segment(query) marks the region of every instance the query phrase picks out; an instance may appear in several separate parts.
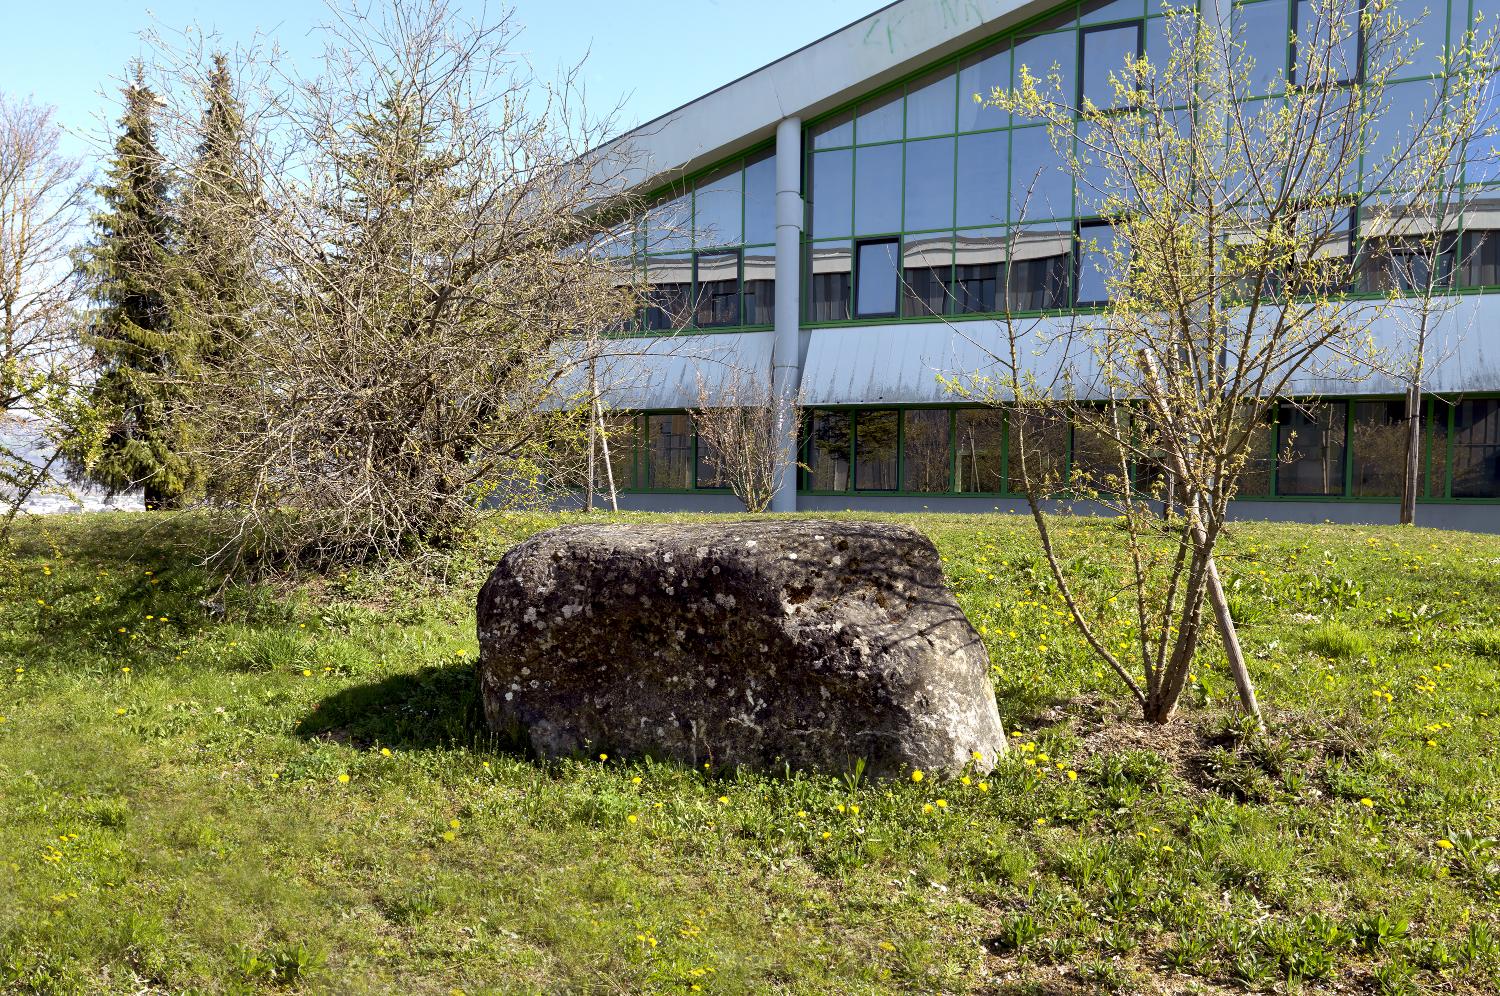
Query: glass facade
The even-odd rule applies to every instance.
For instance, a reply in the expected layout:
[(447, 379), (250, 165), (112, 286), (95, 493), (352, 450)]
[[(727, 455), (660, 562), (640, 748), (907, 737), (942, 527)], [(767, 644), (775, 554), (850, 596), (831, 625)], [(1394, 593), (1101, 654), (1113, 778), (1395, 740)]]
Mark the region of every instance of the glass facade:
[[(1014, 87), (1026, 72), (1073, 105), (1112, 109), (1119, 102), (1110, 77), (1143, 53), (1159, 63), (1169, 55), (1163, 4), (1155, 0), (1092, 0), (1061, 6), (1046, 18), (947, 60), (804, 128), (803, 321), (812, 324), (1063, 310), (1101, 306), (1109, 300), (1111, 227), (1096, 216), (1101, 194), (1087, 178), (1076, 185), (1046, 128), (975, 101), (998, 87)], [(658, 196), (637, 237), (640, 264), (651, 291), (636, 328), (648, 332), (766, 327), (774, 320), (774, 156), (766, 149), (729, 162)], [(1252, 115), (1275, 104), (1280, 88), (1307, 75), (1309, 46), (1334, 44), (1332, 84), (1352, 94), (1368, 57), (1357, 18), (1335, 26), (1317, 16), (1325, 0), (1243, 0), (1232, 5), (1231, 28), (1251, 58), (1244, 94)], [(1432, 105), (1444, 48), (1459, 44), (1465, 26), (1481, 15), (1492, 25), (1500, 5), (1491, 0), (1397, 0), (1394, 13), (1415, 23), (1407, 36), (1410, 64), (1399, 70), (1381, 96), (1380, 119), (1347, 188), (1381, 189), (1406, 147), (1410, 123)], [(1464, 152), (1466, 181), (1497, 184), (1495, 194), (1450, 223), (1452, 246), (1438, 262), (1438, 280), (1464, 287), (1500, 287), (1500, 141), (1488, 134)], [(1391, 252), (1367, 253), (1351, 292), (1386, 293), (1425, 282), (1430, 266), (1378, 230), (1379, 220), (1351, 214), (1341, 239), (1318, 253), (1343, 256), (1367, 246)]]
[[(1068, 102), (1108, 108), (1118, 103), (1109, 76), (1142, 51), (1156, 60), (1165, 54), (1164, 20), (1158, 0), (1114, 0), (1071, 5), (995, 40), (943, 60), (804, 127), (801, 317), (809, 325), (918, 321), (942, 317), (1066, 311), (1108, 304), (1122, 248), (1087, 182), (1076, 187), (1045, 128), (974, 101), (977, 93), (1054, 73)], [(1500, 501), (1500, 397), (1425, 398), (1418, 413), (1397, 397), (1310, 398), (1278, 405), (1263, 424), (1250, 426), (1240, 497), (1269, 500), (1394, 500), (1401, 490), (1410, 418), (1419, 420), (1423, 501)], [(764, 149), (714, 168), (663, 194), (639, 227), (637, 261), (651, 287), (637, 330), (652, 332), (766, 328), (775, 318), (774, 158)], [(1014, 414), (990, 408), (883, 406), (813, 409), (802, 427), (800, 489), (819, 494), (1017, 495), (1022, 427)], [(1429, 261), (1416, 231), (1394, 234), (1338, 201), (1315, 210), (1339, 212), (1334, 238), (1317, 252), (1342, 258), (1368, 248), (1351, 292), (1396, 294), (1432, 280), (1461, 289), (1500, 288), (1500, 162), (1492, 136), (1464, 151), (1464, 178), (1490, 187), (1449, 223), (1439, 258)], [(1443, 48), (1460, 43), (1462, 28), (1481, 14), (1493, 25), (1500, 0), (1396, 0), (1396, 15), (1417, 22), (1407, 38), (1413, 57), (1383, 94), (1382, 120), (1349, 182), (1377, 192), (1402, 149), (1404, 125), (1430, 106)], [(1306, 43), (1329, 28), (1314, 21), (1315, 0), (1243, 0), (1231, 4), (1232, 28), (1254, 58), (1244, 97), (1251, 106), (1272, 108), (1287, 80), (1306, 76)], [(622, 487), (663, 491), (716, 489), (712, 466), (682, 412), (650, 412), (627, 418), (611, 462)], [(1059, 494), (1118, 488), (1119, 473), (1097, 433), (1036, 416), (1025, 424), (1027, 464)], [(1335, 99), (1363, 77), (1364, 46), (1352, 21), (1336, 57)], [(1128, 469), (1138, 488), (1151, 477), (1146, 468)]]
[[(940, 407), (815, 408), (805, 413), (799, 432), (799, 491), (818, 494), (986, 495), (1016, 497), (1023, 494), (1021, 462), (1023, 438), (1027, 469), (1045, 493), (1061, 497), (1120, 491), (1118, 455), (1095, 414), (1086, 425), (1074, 425), (1055, 414), (1020, 414), (1003, 408), (944, 406)], [(1404, 475), (1408, 419), (1402, 398), (1351, 398), (1290, 401), (1276, 406), (1267, 422), (1251, 427), (1238, 497), (1244, 499), (1396, 501)], [(1500, 396), (1451, 399), (1425, 398), (1421, 409), (1420, 501), (1500, 501)], [(609, 417), (610, 466), (621, 491), (723, 491), (706, 443), (697, 437), (687, 412), (655, 412)], [(1134, 465), (1128, 468), (1131, 486), (1149, 493), (1160, 472), (1154, 467)]]

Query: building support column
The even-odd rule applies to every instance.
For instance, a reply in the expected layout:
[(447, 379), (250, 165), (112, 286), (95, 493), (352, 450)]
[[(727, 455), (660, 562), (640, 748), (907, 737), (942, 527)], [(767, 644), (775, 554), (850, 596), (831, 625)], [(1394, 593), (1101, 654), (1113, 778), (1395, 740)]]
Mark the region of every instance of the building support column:
[(796, 445), (797, 431), (792, 411), (801, 386), (800, 314), (801, 238), (804, 214), (801, 186), (802, 131), (799, 117), (787, 117), (777, 126), (775, 154), (776, 199), (775, 303), (772, 360), (772, 396), (778, 408), (777, 468), (779, 481), (771, 503), (772, 512), (794, 512), (797, 507)]

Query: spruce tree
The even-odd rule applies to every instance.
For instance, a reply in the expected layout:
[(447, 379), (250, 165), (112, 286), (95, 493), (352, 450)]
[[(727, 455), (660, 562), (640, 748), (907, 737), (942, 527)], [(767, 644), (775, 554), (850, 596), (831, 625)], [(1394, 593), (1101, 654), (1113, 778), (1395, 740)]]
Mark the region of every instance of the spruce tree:
[(183, 377), (191, 361), (191, 342), (174, 319), (182, 271), (175, 256), (175, 227), (171, 213), (169, 173), (156, 145), (153, 117), (156, 100), (139, 65), (123, 91), (125, 110), (104, 185), (95, 188), (103, 207), (93, 216), (94, 240), (83, 252), (82, 269), (93, 305), (84, 339), (94, 354), (98, 374), (92, 390), (92, 402), (110, 426), (101, 446), (86, 454), (70, 453), (92, 479), (115, 492), (141, 487), (148, 508), (179, 507), (199, 491), (199, 476), (188, 453)]
[(227, 58), (217, 52), (203, 92), (204, 107), (194, 159), (184, 184), (178, 213), (181, 229), (177, 254), (182, 261), (179, 305), (175, 316), (181, 330), (191, 341), (191, 361), (197, 365), (224, 366), (233, 363), (235, 354), (244, 341), (255, 276), (253, 251), (258, 190), (248, 164), (243, 108), (235, 95)]

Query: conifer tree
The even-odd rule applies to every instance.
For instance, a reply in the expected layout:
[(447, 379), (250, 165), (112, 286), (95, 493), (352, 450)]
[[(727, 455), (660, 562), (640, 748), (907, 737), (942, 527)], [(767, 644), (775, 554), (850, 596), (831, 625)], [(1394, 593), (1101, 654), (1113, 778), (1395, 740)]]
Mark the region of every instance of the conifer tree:
[(191, 342), (174, 320), (180, 280), (170, 202), (170, 177), (156, 144), (153, 116), (156, 99), (137, 64), (133, 80), (124, 87), (125, 110), (104, 185), (95, 188), (103, 207), (92, 217), (96, 236), (82, 254), (81, 268), (94, 305), (83, 340), (93, 351), (97, 374), (91, 400), (109, 422), (103, 443), (86, 453), (68, 453), (93, 480), (114, 491), (142, 488), (148, 508), (179, 507), (199, 490), (198, 472), (188, 454), (184, 414), (183, 370), (190, 364)]
[(194, 366), (231, 364), (245, 333), (247, 310), (251, 305), (254, 276), (254, 220), (258, 191), (246, 155), (244, 114), (225, 55), (216, 52), (203, 92), (204, 109), (198, 128), (198, 140), (178, 208), (181, 232), (176, 254), (182, 261), (180, 295), (175, 316), (180, 331), (191, 341), (191, 355), (187, 358)]

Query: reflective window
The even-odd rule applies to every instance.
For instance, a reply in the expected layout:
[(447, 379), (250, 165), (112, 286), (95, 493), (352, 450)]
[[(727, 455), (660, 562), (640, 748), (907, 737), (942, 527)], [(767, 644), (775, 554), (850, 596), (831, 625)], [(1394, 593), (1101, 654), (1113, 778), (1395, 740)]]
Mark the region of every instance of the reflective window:
[(1010, 490), (1015, 493), (1026, 493), (1025, 481), (1029, 478), (1038, 494), (1048, 494), (1061, 489), (1067, 464), (1070, 433), (1070, 426), (1067, 418), (1055, 413), (1009, 411), (1007, 415), (1009, 480)]
[(647, 415), (647, 488), (659, 490), (691, 489), (694, 478), (693, 437), (690, 417), (685, 414)]
[(1447, 287), (1453, 283), (1456, 245), (1456, 237), (1448, 237), (1439, 242), (1427, 237), (1406, 238), (1375, 238), (1366, 240), (1361, 247), (1360, 289), (1373, 293), (1393, 293), (1425, 292), (1429, 288)]
[(1449, 429), (1454, 407), (1450, 402), (1437, 399), (1429, 399), (1424, 413), (1423, 426), (1425, 443), (1422, 457), (1424, 465), (1423, 472), (1427, 495), (1436, 498), (1448, 498), (1447, 466)]
[[(1269, 497), (1272, 492), (1272, 471), (1275, 448), (1275, 431), (1270, 419), (1271, 412), (1267, 411), (1264, 417), (1248, 428), (1248, 438), (1245, 442), (1245, 456), (1239, 476), (1237, 497)], [(1243, 427), (1247, 422), (1242, 417), (1236, 424)], [(1237, 435), (1233, 440), (1237, 444), (1239, 439)]]
[[(1033, 37), (1021, 42), (1014, 48), (1012, 86), (1018, 88), (1023, 66), (1037, 82), (1037, 88), (1043, 98), (1072, 106), (1076, 96), (1076, 72), (1077, 38), (1073, 31)], [(1059, 86), (1055, 89), (1050, 78), (1054, 68), (1059, 75)]]
[(1004, 488), (1003, 459), (1004, 419), (1001, 410), (989, 408), (977, 409), (960, 409), (955, 413), (956, 455), (956, 490), (960, 493), (1000, 493)]
[(743, 316), (745, 325), (770, 325), (774, 323), (775, 289), (775, 255), (771, 250), (746, 251), (744, 259), (743, 290)]
[(672, 330), (686, 328), (692, 317), (691, 301), (693, 260), (690, 254), (676, 256), (653, 257), (647, 260), (647, 279), (650, 285), (645, 294), (646, 302), (645, 328), (652, 330)]
[(1080, 33), (1081, 59), (1081, 72), (1079, 78), (1078, 107), (1084, 107), (1086, 100), (1098, 108), (1107, 109), (1121, 106), (1110, 79), (1111, 73), (1123, 82), (1125, 65), (1141, 55), (1143, 40), (1143, 23), (1135, 22), (1129, 24), (1091, 29)]
[(1352, 426), (1352, 494), (1357, 497), (1392, 497), (1401, 495), (1406, 460), (1407, 438), (1406, 404), (1403, 400), (1360, 401), (1354, 404)]
[(1123, 491), (1119, 447), (1115, 440), (1114, 431), (1108, 420), (1112, 414), (1107, 408), (1081, 412), (1073, 431), (1070, 487), (1076, 491), (1112, 494)]
[(957, 140), (956, 204), (956, 224), (961, 227), (999, 224), (1006, 220), (1006, 193), (1008, 184), (1010, 131), (961, 135)]
[(851, 244), (847, 242), (813, 244), (810, 248), (808, 302), (808, 320), (814, 322), (842, 321), (850, 318), (852, 258)]
[(875, 99), (859, 106), (855, 122), (855, 140), (860, 145), (899, 140), (903, 137), (903, 120), (904, 100), (901, 93), (893, 93)]
[(1278, 438), (1277, 494), (1287, 496), (1310, 495), (1340, 495), (1344, 493), (1345, 429), (1347, 402), (1335, 402), (1300, 404), (1284, 403), (1280, 406)]
[(739, 252), (699, 254), (697, 258), (697, 300), (695, 311), (694, 324), (700, 328), (736, 326), (740, 324), (739, 279)]
[[(1412, 64), (1398, 71), (1398, 77), (1433, 74), (1443, 71), (1444, 49), (1447, 44), (1447, 19), (1443, 0), (1393, 0), (1392, 13), (1411, 25), (1405, 36), (1404, 43), (1415, 48), (1410, 53)], [(1454, 0), (1458, 6), (1465, 6), (1463, 0)]]
[(695, 435), (696, 450), (695, 487), (702, 489), (726, 489), (729, 485), (722, 475), (724, 464), (718, 450), (700, 435)]
[(1110, 283), (1122, 276), (1117, 269), (1117, 259), (1112, 258), (1112, 254), (1125, 254), (1128, 258), (1128, 247), (1116, 233), (1113, 225), (1107, 222), (1084, 222), (1079, 224), (1078, 268), (1076, 301), (1080, 305), (1101, 305), (1111, 300)]
[(1006, 279), (1011, 311), (1031, 311), (1063, 308), (1068, 301), (1072, 250), (1072, 233), (1070, 229), (1039, 226), (1022, 230), (1010, 237), (1010, 266)]
[(1471, 286), (1489, 286), (1500, 285), (1500, 230), (1468, 230), (1464, 236), (1464, 257), (1467, 262), (1467, 283)]
[(1295, 17), (1294, 62), (1295, 82), (1302, 85), (1321, 85), (1354, 81), (1361, 77), (1359, 27), (1361, 0), (1297, 0), (1293, 9)]
[(897, 314), (897, 298), (899, 241), (892, 239), (857, 243), (857, 279), (855, 291), (855, 316), (860, 317), (888, 317)]
[(650, 208), (646, 215), (645, 238), (647, 252), (661, 252), (690, 247), (692, 239), (692, 194), (684, 194), (671, 200)]
[(906, 139), (952, 134), (955, 130), (956, 98), (956, 77), (951, 67), (917, 80), (908, 86), (906, 102)]
[(694, 242), (700, 246), (718, 246), (742, 243), (743, 172), (737, 167), (700, 181), (694, 195)]
[(950, 468), (950, 412), (946, 409), (932, 410), (907, 410), (904, 414), (903, 437), (903, 476), (902, 489), (909, 492), (944, 493), (951, 491)]
[(986, 47), (962, 60), (958, 79), (958, 131), (969, 131), (1008, 126), (1011, 122), (1007, 112), (995, 107), (984, 107), (982, 102), (974, 99), (977, 94), (987, 103), (996, 87), (1005, 91), (1011, 84), (1011, 54), (1009, 42)]
[(809, 430), (803, 458), (807, 468), (804, 472), (804, 482), (807, 489), (815, 491), (847, 491), (850, 481), (850, 442), (851, 420), (847, 412), (815, 410), (809, 418)]
[(1260, 2), (1237, 5), (1232, 13), (1234, 40), (1243, 48), (1233, 57), (1241, 60), (1249, 71), (1242, 74), (1247, 95), (1263, 95), (1271, 92), (1285, 70), (1289, 33), (1289, 6), (1280, 0), (1264, 0)]
[[(906, 157), (904, 186), (904, 231), (917, 231), (951, 227), (953, 223), (954, 199), (954, 139), (950, 137), (904, 143)], [(862, 154), (879, 150), (861, 150)], [(985, 135), (969, 137), (992, 137)]]
[(745, 194), (745, 240), (747, 244), (773, 243), (775, 239), (775, 206), (776, 184), (774, 154), (769, 153), (746, 165), (744, 182)]
[(812, 147), (816, 149), (824, 149), (853, 145), (853, 113), (846, 112), (810, 128)]
[(1011, 133), (1012, 143), (1009, 217), (1013, 221), (1071, 217), (1072, 212), (1072, 182), (1064, 159), (1058, 154), (1046, 129), (1038, 127), (1016, 130)]
[(1140, 17), (1143, 12), (1143, 0), (1087, 0), (1081, 6), (1079, 20), (1080, 25), (1089, 25)]
[(949, 294), (948, 286), (951, 274), (952, 248), (951, 237), (946, 234), (938, 237), (907, 239), (902, 252), (902, 314), (906, 316), (920, 316), (941, 315), (946, 313)]
[(613, 479), (613, 487), (617, 491), (638, 487), (635, 471), (639, 426), (638, 419), (632, 415), (616, 413), (606, 416), (601, 440), (602, 448), (608, 450), (608, 469)]
[(902, 143), (855, 149), (855, 212), (853, 233), (857, 235), (896, 232), (901, 229), (902, 161)]
[(1453, 465), (1452, 498), (1500, 498), (1500, 399), (1470, 399), (1458, 402), (1453, 415), (1452, 461)]
[(1366, 139), (1363, 186), (1367, 191), (1389, 186), (1393, 177), (1401, 183), (1401, 170), (1413, 160), (1413, 144), (1418, 135), (1430, 134), (1438, 97), (1437, 82), (1419, 80), (1388, 85), (1380, 96), (1381, 104)]
[(989, 313), (1003, 310), (1003, 284), (1007, 242), (1004, 229), (989, 229), (959, 233), (955, 242), (955, 262), (953, 298), (953, 309), (956, 314)]
[(814, 154), (811, 158), (811, 172), (809, 183), (812, 217), (810, 234), (815, 238), (851, 234), (853, 182), (853, 151), (845, 149)]
[(856, 424), (856, 453), (855, 486), (858, 491), (893, 491), (898, 489), (898, 452), (899, 412), (892, 410), (858, 412)]

